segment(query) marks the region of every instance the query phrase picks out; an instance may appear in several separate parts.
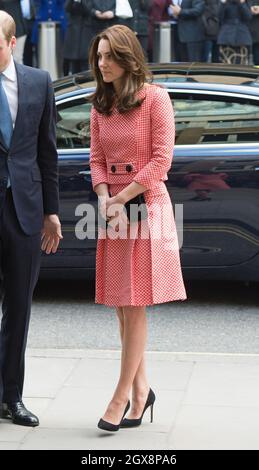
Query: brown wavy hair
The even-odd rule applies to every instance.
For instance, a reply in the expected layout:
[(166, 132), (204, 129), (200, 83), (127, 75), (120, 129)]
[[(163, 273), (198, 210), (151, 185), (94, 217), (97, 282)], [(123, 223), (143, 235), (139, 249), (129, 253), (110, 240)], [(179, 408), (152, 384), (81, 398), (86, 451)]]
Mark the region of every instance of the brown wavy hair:
[[(106, 29), (95, 37), (92, 42), (89, 53), (89, 60), (92, 71), (97, 84), (95, 93), (91, 96), (91, 100), (96, 110), (101, 113), (108, 115), (110, 114), (116, 98), (116, 105), (119, 112), (122, 113), (126, 112), (141, 105), (143, 99), (136, 98), (136, 92), (140, 90), (146, 82), (152, 82), (152, 75), (149, 71), (147, 66), (142, 48), (134, 32), (126, 26), (122, 25), (115, 25)], [(110, 47), (113, 60), (126, 71), (122, 77), (123, 83), (120, 95), (116, 96), (113, 84), (104, 82), (98, 64), (98, 57), (97, 53), (99, 43), (101, 39), (108, 40)]]

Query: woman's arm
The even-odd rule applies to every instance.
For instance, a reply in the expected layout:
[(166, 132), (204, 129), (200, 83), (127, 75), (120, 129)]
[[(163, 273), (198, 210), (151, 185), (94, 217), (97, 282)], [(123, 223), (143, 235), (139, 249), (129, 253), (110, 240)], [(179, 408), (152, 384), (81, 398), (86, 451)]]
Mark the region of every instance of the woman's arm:
[(100, 196), (108, 195), (108, 187), (107, 168), (105, 155), (100, 141), (99, 132), (99, 128), (97, 111), (92, 107), (90, 124), (91, 126), (91, 138), (90, 161), (91, 175), (93, 188), (96, 193)]
[(174, 147), (175, 133), (174, 116), (172, 104), (169, 96), (166, 90), (162, 88), (158, 88), (154, 96), (150, 111), (151, 119), (152, 152), (151, 161), (141, 169), (134, 178), (134, 181), (150, 189), (160, 180), (161, 180), (171, 167), (173, 147)]

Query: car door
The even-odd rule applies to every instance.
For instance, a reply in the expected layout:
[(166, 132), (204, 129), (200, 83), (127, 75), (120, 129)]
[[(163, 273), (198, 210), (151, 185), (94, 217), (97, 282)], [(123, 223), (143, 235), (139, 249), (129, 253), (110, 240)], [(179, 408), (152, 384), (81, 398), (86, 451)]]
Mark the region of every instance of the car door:
[(243, 94), (195, 90), (186, 91), (178, 89), (169, 91), (174, 104), (176, 125), (176, 142), (173, 167), (169, 175), (168, 188), (174, 203), (183, 205), (183, 242), (181, 250), (183, 267), (214, 267), (231, 266), (243, 263), (255, 257), (259, 250), (259, 103), (258, 98)]
[(95, 212), (97, 205), (97, 199), (92, 188), (89, 164), (90, 146), (90, 117), (91, 105), (87, 100), (87, 93), (61, 99), (57, 103), (57, 143), (59, 163), (60, 218), (62, 226), (63, 238), (58, 251), (53, 258), (44, 256), (42, 263), (42, 267), (69, 268), (91, 268), (95, 266), (96, 231), (95, 222)]

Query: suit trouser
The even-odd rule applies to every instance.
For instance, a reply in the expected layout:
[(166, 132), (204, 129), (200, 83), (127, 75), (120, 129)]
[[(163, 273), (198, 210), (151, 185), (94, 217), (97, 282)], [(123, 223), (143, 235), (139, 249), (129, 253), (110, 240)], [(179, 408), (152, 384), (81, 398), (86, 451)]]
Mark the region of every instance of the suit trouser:
[(25, 350), (26, 346), (33, 291), (37, 281), (40, 267), (40, 244), (41, 234), (39, 233), (31, 236), (24, 233), (21, 228), (17, 218), (14, 206), (11, 189), (7, 189), (0, 217), (0, 263), (2, 283), (1, 284), (3, 297), (2, 302), (3, 315), (2, 319), (0, 337), (0, 360), (1, 374), (0, 401), (6, 402), (19, 401), (22, 397), (24, 377)]
[(198, 41), (196, 42), (180, 43), (180, 51), (181, 61), (186, 62), (190, 62), (195, 61), (202, 62), (203, 50), (204, 45), (203, 41)]

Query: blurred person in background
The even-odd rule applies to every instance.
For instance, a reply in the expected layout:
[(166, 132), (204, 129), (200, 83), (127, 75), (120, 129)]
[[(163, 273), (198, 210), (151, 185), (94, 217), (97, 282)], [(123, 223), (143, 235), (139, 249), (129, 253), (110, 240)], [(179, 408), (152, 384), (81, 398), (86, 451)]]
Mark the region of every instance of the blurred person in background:
[(23, 64), (30, 66), (37, 66), (37, 52), (35, 46), (32, 42), (32, 32), (34, 24), (35, 18), (35, 12), (36, 14), (34, 0), (22, 0), (22, 4), (24, 19), (26, 25), (27, 33), (26, 39), (24, 47), (23, 58)]
[(253, 44), (252, 45), (253, 61), (255, 65), (259, 65), (259, 0), (249, 0), (249, 4), (251, 13), (252, 13), (252, 17), (250, 25), (250, 28), (252, 36), (252, 40)]
[(88, 69), (88, 50), (91, 39), (91, 24), (90, 20), (91, 10), (91, 1), (87, 0), (66, 0), (65, 6), (65, 10), (67, 14), (67, 29), (65, 33), (64, 48), (64, 58), (67, 62), (68, 68), (72, 74), (80, 72)]
[(148, 23), (149, 9), (151, 5), (151, 0), (129, 0), (133, 13), (133, 18), (131, 23), (124, 23), (135, 31), (144, 51), (147, 57), (148, 43)]
[(104, 29), (115, 24), (119, 22), (115, 15), (116, 4), (116, 0), (91, 0), (91, 22), (92, 36), (94, 36)]
[[(205, 37), (202, 16), (205, 8), (205, 4), (204, 0), (177, 0), (177, 3), (173, 0), (168, 0), (167, 4), (169, 15), (175, 18), (177, 22), (177, 37), (175, 37), (176, 44), (175, 48), (177, 56), (179, 55), (182, 62), (196, 61), (200, 62), (203, 58), (203, 50)], [(177, 50), (179, 46), (180, 55), (177, 51)]]
[(174, 16), (174, 15), (171, 8), (172, 5), (176, 6), (180, 6), (182, 2), (182, 0), (172, 0), (174, 1), (169, 1), (168, 6), (169, 4), (168, 9), (169, 21), (171, 25), (171, 61), (181, 62), (180, 45), (178, 31), (178, 15)]
[[(35, 9), (36, 13), (32, 33), (32, 42), (38, 49), (39, 33), (39, 22), (46, 22), (51, 21), (60, 23), (60, 49), (59, 53), (60, 57), (63, 57), (63, 49), (64, 39), (66, 28), (66, 17), (64, 7), (65, 0), (34, 0)], [(68, 70), (66, 62), (64, 62), (64, 75), (68, 74)]]
[(151, 3), (149, 11), (148, 20), (148, 58), (151, 63), (153, 60), (153, 46), (155, 26), (155, 22), (168, 21), (168, 15), (167, 6), (168, 0), (151, 0)]
[(219, 62), (219, 54), (218, 49), (217, 40), (219, 29), (219, 14), (220, 0), (205, 0), (205, 9), (202, 18), (204, 29), (205, 36), (204, 47), (204, 52), (203, 60), (206, 62)]
[(252, 19), (252, 14), (246, 0), (221, 0), (221, 4), (219, 10), (220, 28), (217, 42), (219, 46), (220, 60), (221, 62), (235, 64), (243, 64), (247, 65), (249, 62), (249, 54), (252, 43), (252, 39), (249, 27)]

